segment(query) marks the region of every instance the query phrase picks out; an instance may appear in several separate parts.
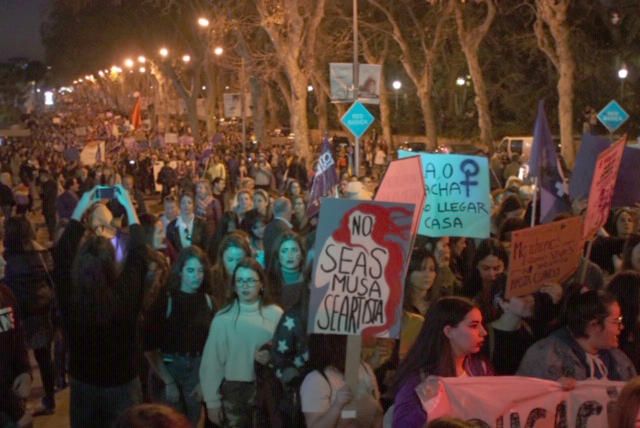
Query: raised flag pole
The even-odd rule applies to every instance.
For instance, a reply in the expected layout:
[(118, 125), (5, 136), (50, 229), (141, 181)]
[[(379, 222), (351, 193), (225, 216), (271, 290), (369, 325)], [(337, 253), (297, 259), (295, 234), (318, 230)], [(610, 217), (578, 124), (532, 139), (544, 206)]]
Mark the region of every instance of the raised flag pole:
[(532, 212), (530, 228), (535, 226), (535, 221), (537, 213), (537, 209), (538, 189), (538, 177), (536, 176), (533, 181), (533, 191), (532, 208)]

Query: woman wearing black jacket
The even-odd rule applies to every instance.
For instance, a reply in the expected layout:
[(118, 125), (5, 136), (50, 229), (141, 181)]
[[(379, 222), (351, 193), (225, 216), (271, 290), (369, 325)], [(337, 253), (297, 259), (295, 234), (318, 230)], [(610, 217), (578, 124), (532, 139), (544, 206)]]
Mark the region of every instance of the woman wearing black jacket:
[(51, 318), (51, 312), (53, 300), (53, 286), (49, 280), (53, 265), (51, 255), (35, 241), (35, 234), (29, 221), (24, 216), (15, 216), (5, 220), (4, 257), (6, 261), (4, 281), (16, 297), (25, 331), (27, 346), (32, 349), (39, 367), (45, 394), (42, 400), (42, 409), (37, 410), (37, 414), (52, 414), (55, 408), (54, 387), (54, 373), (51, 352), (51, 347), (54, 330)]
[(128, 192), (122, 186), (116, 185), (116, 199), (125, 207), (130, 233), (129, 250), (123, 266), (117, 266), (113, 244), (104, 237), (89, 235), (83, 240), (86, 228), (80, 221), (83, 215), (96, 200), (95, 188), (83, 195), (74, 211), (70, 222), (59, 240), (54, 252), (55, 266), (54, 276), (64, 332), (69, 343), (71, 388), (70, 415), (71, 427), (109, 427), (125, 409), (142, 401), (136, 361), (136, 326), (144, 292), (144, 280), (146, 271), (144, 234)]

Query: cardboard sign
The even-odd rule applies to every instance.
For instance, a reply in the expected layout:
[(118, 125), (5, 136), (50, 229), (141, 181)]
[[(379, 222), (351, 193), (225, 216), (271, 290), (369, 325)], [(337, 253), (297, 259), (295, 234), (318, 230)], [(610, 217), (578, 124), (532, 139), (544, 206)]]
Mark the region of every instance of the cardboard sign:
[(512, 232), (512, 239), (506, 293), (507, 298), (526, 295), (536, 291), (547, 283), (562, 283), (574, 273), (580, 262), (583, 241), (582, 234), (582, 221), (580, 217), (574, 217), (568, 219)]
[[(483, 376), (479, 377), (455, 377), (439, 378), (440, 387), (436, 406), (429, 413), (429, 419), (445, 416), (450, 416), (473, 422), (480, 427), (524, 427), (547, 428), (600, 428), (609, 426), (608, 419), (614, 407), (614, 403), (625, 383), (603, 380), (591, 380), (577, 382), (576, 388), (570, 391), (564, 391), (558, 382), (525, 377), (511, 376)], [(424, 392), (426, 381), (415, 388), (424, 408), (430, 408)]]
[[(438, 154), (421, 152), (420, 155), (422, 163), (426, 195), (426, 199), (418, 233), (422, 235), (434, 237), (451, 236), (458, 236), (480, 238), (488, 238), (490, 233), (490, 215), (491, 209), (489, 171), (488, 160), (483, 157), (454, 154)], [(415, 153), (400, 150), (397, 154), (400, 159), (415, 156)]]
[(598, 156), (590, 190), (586, 215), (584, 223), (584, 231), (583, 235), (585, 240), (592, 239), (600, 228), (605, 225), (608, 218), (619, 170), (623, 155), (626, 141), (626, 136), (604, 151)]
[(176, 133), (165, 133), (164, 142), (167, 144), (174, 144), (178, 143), (178, 134)]
[(367, 337), (399, 337), (404, 283), (404, 265), (409, 257), (410, 231), (414, 205), (383, 202), (322, 198), (315, 250), (316, 254), (309, 307), (308, 332), (314, 333), (353, 335), (363, 335)]
[(424, 179), (422, 171), (422, 164), (419, 156), (415, 156), (409, 158), (399, 159), (391, 162), (388, 167), (376, 193), (375, 201), (406, 203), (412, 204), (416, 206), (413, 217), (411, 232), (412, 236), (416, 234), (419, 226), (419, 222), (426, 199), (426, 193), (424, 185)]

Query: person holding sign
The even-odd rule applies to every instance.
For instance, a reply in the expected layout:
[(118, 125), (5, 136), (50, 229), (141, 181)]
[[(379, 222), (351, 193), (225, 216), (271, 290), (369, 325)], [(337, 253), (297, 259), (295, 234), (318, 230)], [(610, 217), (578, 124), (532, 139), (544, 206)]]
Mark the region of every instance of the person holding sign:
[(603, 379), (625, 381), (630, 379), (636, 375), (636, 370), (627, 356), (619, 348), (619, 338), (623, 325), (620, 306), (613, 296), (595, 291), (589, 291), (572, 296), (567, 302), (567, 326), (557, 330), (548, 337), (537, 342), (528, 349), (521, 362), (517, 375), (526, 376), (558, 381), (568, 378), (577, 380), (594, 379)]
[[(305, 378), (300, 388), (301, 403), (306, 422), (308, 428), (370, 428), (382, 428), (382, 411), (379, 401), (379, 392), (377, 382), (373, 371), (366, 363), (362, 362), (359, 367), (358, 378), (358, 387), (356, 391), (352, 391), (346, 383), (344, 374), (345, 370), (347, 336), (341, 335), (319, 334), (312, 334), (309, 338), (309, 348), (310, 366), (313, 370)], [(342, 409), (350, 402), (354, 403), (356, 410), (356, 419), (341, 419)]]
[(394, 396), (393, 419), (393, 427), (422, 428), (426, 425), (428, 417), (427, 411), (423, 408), (418, 391), (429, 391), (425, 400), (435, 397), (438, 388), (428, 388), (433, 383), (431, 376), (457, 377), (493, 375), (493, 371), (488, 362), (478, 355), (487, 334), (482, 324), (483, 319), (479, 308), (467, 299), (458, 297), (443, 297), (429, 308), (421, 331), (409, 353), (398, 369), (391, 392)]

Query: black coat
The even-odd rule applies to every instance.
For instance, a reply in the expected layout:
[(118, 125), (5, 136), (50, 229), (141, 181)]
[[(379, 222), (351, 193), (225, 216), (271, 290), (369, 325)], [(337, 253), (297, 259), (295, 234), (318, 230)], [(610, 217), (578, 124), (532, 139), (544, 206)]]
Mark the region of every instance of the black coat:
[(278, 218), (275, 218), (267, 224), (265, 228), (263, 239), (263, 243), (265, 255), (265, 263), (267, 267), (270, 263), (270, 255), (277, 239), (283, 233), (291, 230), (291, 227), (284, 221)]
[[(192, 239), (191, 244), (200, 247), (201, 249), (206, 250), (209, 239), (207, 228), (207, 224), (205, 220), (196, 216), (193, 222)], [(166, 232), (166, 238), (173, 248), (178, 253), (183, 249), (180, 238), (179, 231), (177, 227), (177, 219), (175, 219), (167, 225)]]

